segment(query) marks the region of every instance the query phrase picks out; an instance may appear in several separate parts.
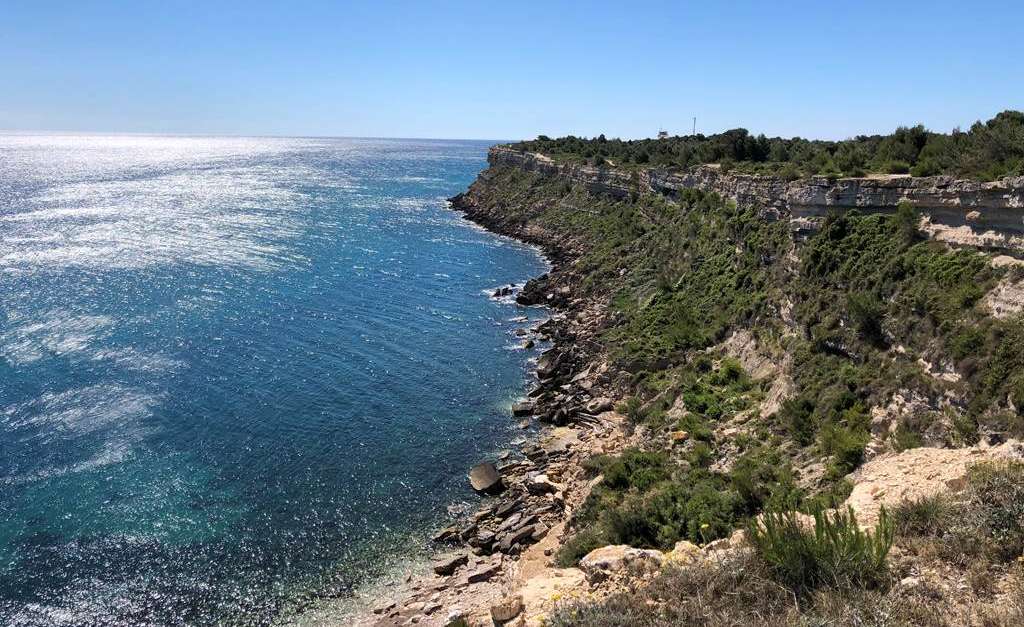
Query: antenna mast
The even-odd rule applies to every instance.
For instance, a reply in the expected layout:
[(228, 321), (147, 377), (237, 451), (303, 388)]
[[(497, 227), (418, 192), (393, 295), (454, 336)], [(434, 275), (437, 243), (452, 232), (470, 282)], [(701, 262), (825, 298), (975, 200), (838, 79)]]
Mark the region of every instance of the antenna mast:
[(693, 135), (696, 135), (696, 117), (693, 117)]

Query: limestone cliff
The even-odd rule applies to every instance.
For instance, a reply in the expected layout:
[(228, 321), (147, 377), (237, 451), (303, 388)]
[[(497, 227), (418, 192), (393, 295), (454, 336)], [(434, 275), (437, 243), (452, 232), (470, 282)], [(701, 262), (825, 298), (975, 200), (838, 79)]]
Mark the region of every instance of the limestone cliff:
[(773, 176), (724, 173), (714, 166), (700, 166), (687, 171), (653, 168), (632, 170), (557, 162), (544, 155), (518, 151), (506, 146), (491, 147), (488, 157), (491, 166), (510, 166), (562, 178), (569, 182), (585, 185), (591, 192), (621, 197), (636, 193), (656, 193), (672, 196), (682, 189), (691, 188), (715, 192), (744, 206), (757, 207), (766, 218), (789, 220), (800, 230), (832, 211), (843, 212), (854, 209), (867, 213), (894, 211), (899, 201), (908, 201), (930, 220), (938, 237), (991, 248), (1004, 248), (1024, 251), (1024, 177), (1009, 177), (995, 182), (983, 183), (944, 176), (925, 177), (893, 176), (830, 179), (818, 177), (789, 181)]

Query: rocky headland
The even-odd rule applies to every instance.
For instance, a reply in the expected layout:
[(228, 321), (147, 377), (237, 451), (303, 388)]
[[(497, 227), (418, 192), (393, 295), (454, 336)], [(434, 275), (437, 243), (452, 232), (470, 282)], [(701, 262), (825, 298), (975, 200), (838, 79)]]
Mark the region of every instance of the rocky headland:
[[(541, 247), (553, 264), (550, 272), (511, 292), (519, 305), (550, 307), (553, 316), (530, 333), (552, 344), (536, 361), (537, 385), (512, 409), (514, 418), (540, 424), (538, 435), (507, 454), (472, 469), (468, 478), (481, 496), (480, 509), (437, 532), (438, 557), (431, 572), (411, 577), (399, 594), (380, 603), (364, 623), (380, 625), (543, 624), (575, 624), (560, 607), (586, 612), (606, 599), (639, 598), (662, 585), (662, 572), (755, 559), (741, 523), (784, 488), (802, 509), (851, 506), (866, 524), (876, 524), (881, 504), (894, 509), (910, 499), (933, 498), (962, 486), (977, 460), (1020, 459), (1018, 420), (1024, 391), (974, 382), (987, 365), (970, 354), (951, 354), (945, 330), (901, 332), (902, 314), (871, 303), (873, 320), (863, 320), (855, 301), (839, 306), (825, 295), (813, 311), (800, 301), (815, 290), (850, 290), (841, 283), (826, 286), (806, 264), (817, 253), (816, 239), (849, 237), (852, 227), (838, 216), (851, 210), (872, 229), (893, 225), (882, 237), (909, 237), (900, 247), (922, 246), (941, 264), (968, 254), (981, 291), (966, 303), (976, 324), (1017, 324), (1024, 304), (1019, 256), (1024, 250), (1024, 176), (986, 184), (941, 177), (813, 178), (789, 181), (776, 177), (725, 173), (710, 165), (682, 171), (559, 163), (545, 156), (496, 145), (489, 153), (489, 166), (466, 192), (451, 199), (453, 208), (488, 229)], [(606, 480), (610, 462), (626, 451), (647, 451), (670, 469), (659, 485), (724, 477), (721, 490), (745, 494), (739, 469), (756, 456), (767, 457), (787, 473), (759, 470), (754, 509), (695, 515), (688, 531), (661, 531), (658, 549), (621, 542), (588, 545), (579, 539), (622, 513)], [(947, 564), (916, 558), (893, 567), (902, 574), (886, 594), (905, 588), (931, 591), (959, 612), (993, 600), (977, 590), (963, 596)], [(714, 313), (715, 332), (690, 339), (673, 317), (645, 318), (661, 301), (682, 294)], [(723, 273), (704, 274), (708, 251), (736, 256), (726, 265), (747, 283), (716, 290), (698, 283)], [(775, 608), (787, 622), (810, 610), (796, 597)], [(797, 405), (837, 394), (838, 415)], [(827, 371), (846, 363), (865, 372), (837, 383)], [(903, 298), (899, 276), (874, 289), (882, 296)], [(736, 289), (762, 293), (755, 303), (732, 307)], [(893, 220), (912, 207), (914, 223), (899, 232)], [(1016, 580), (996, 565), (1002, 595)], [(799, 431), (811, 417), (823, 431), (809, 438)], [(644, 597), (646, 605), (669, 613), (662, 599)], [(570, 542), (597, 547), (571, 556)], [(682, 238), (709, 245), (683, 251)], [(755, 281), (744, 263), (765, 272)], [(603, 529), (599, 538), (629, 537)], [(1018, 330), (999, 326), (1000, 338)], [(681, 338), (666, 349), (663, 338)]]

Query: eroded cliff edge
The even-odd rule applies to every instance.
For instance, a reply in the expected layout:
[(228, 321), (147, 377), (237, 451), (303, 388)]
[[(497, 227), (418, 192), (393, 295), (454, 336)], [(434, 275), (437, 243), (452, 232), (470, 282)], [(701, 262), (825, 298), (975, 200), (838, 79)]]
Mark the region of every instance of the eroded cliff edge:
[(654, 193), (674, 197), (683, 189), (696, 189), (734, 200), (742, 207), (754, 207), (767, 219), (790, 220), (797, 229), (813, 226), (813, 220), (835, 212), (844, 212), (855, 209), (864, 213), (892, 212), (901, 201), (907, 201), (934, 224), (941, 225), (939, 237), (955, 237), (960, 243), (1024, 251), (1024, 176), (1005, 178), (999, 181), (984, 183), (945, 176), (917, 177), (899, 175), (832, 179), (818, 176), (789, 181), (774, 176), (727, 173), (714, 166), (699, 166), (686, 171), (652, 168), (619, 169), (613, 166), (600, 167), (575, 163), (558, 163), (545, 155), (520, 151), (501, 145), (490, 148), (488, 159), (491, 166), (508, 166), (559, 178), (585, 187), (592, 192), (624, 199), (635, 194)]

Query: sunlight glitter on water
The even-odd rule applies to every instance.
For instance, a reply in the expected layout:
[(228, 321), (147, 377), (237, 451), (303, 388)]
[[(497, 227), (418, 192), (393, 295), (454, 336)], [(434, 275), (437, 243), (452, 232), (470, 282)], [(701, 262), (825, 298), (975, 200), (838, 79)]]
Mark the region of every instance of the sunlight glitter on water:
[(0, 135), (0, 460), (0, 624), (267, 624), (316, 595), (342, 595), (425, 548), (426, 531), (444, 519), (447, 504), (465, 496), (464, 468), (509, 438), (512, 426), (503, 407), (525, 384), (528, 353), (506, 350), (514, 304), (486, 299), (487, 289), (541, 273), (546, 264), (533, 250), (466, 225), (445, 206), (444, 198), (465, 188), (483, 164), (487, 143), (463, 142), (311, 139)]

